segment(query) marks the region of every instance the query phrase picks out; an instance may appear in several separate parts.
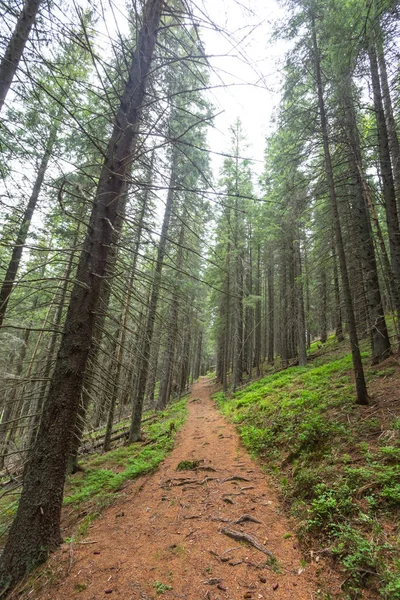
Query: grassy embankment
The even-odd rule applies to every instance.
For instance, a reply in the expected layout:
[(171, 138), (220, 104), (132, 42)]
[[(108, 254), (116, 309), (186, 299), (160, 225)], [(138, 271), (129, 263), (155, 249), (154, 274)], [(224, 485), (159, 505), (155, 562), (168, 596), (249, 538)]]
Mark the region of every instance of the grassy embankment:
[[(69, 477), (67, 481), (64, 498), (63, 521), (65, 535), (71, 536), (65, 541), (74, 541), (87, 534), (90, 523), (100, 514), (102, 509), (114, 501), (125, 482), (155, 470), (168, 453), (172, 450), (176, 433), (184, 424), (187, 414), (187, 397), (179, 401), (171, 403), (167, 409), (155, 415), (155, 419), (144, 423), (143, 430), (144, 440), (133, 444), (120, 446), (104, 454), (98, 453), (90, 455), (80, 461), (83, 471)], [(19, 491), (0, 497), (0, 542), (5, 542), (5, 534), (17, 509), (19, 495)], [(146, 413), (146, 417), (154, 413)]]
[(331, 338), (322, 350), (312, 347), (314, 355), (307, 366), (291, 368), (271, 374), (240, 390), (230, 399), (219, 393), (215, 397), (223, 412), (236, 423), (245, 446), (258, 458), (277, 482), (288, 511), (297, 524), (297, 533), (305, 550), (313, 550), (313, 556), (328, 556), (340, 563), (344, 571), (343, 598), (359, 599), (362, 588), (373, 591), (373, 596), (391, 600), (400, 600), (400, 370), (397, 358), (390, 358), (380, 366), (370, 367), (368, 351), (363, 353), (371, 399), (370, 407), (356, 406), (351, 372), (352, 364), (348, 346), (338, 344)]

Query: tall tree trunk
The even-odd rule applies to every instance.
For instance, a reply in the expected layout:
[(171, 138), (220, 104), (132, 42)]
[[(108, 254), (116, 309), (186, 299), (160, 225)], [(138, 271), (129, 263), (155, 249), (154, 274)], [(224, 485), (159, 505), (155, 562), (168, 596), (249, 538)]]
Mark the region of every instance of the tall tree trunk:
[[(78, 458), (78, 453), (86, 423), (86, 415), (91, 402), (95, 396), (98, 403), (98, 418), (102, 417), (107, 404), (107, 400), (102, 393), (100, 397), (96, 392), (96, 380), (100, 373), (108, 373), (107, 368), (103, 369), (100, 363), (101, 357), (101, 342), (112, 290), (112, 276), (117, 262), (118, 252), (117, 243), (122, 230), (124, 209), (127, 196), (127, 184), (125, 180), (120, 202), (122, 209), (116, 217), (113, 227), (111, 247), (107, 258), (106, 273), (98, 309), (96, 313), (90, 350), (85, 370), (80, 401), (76, 418), (67, 469), (69, 475), (79, 471)], [(107, 362), (103, 358), (103, 363)]]
[(296, 298), (298, 335), (299, 361), (299, 365), (304, 366), (307, 362), (306, 339), (306, 329), (304, 305), (303, 277), (301, 256), (299, 228), (298, 229), (298, 234), (294, 242), (295, 261), (296, 271), (295, 286), (296, 284)]
[(200, 377), (201, 371), (201, 364), (203, 348), (203, 331), (201, 330), (200, 329), (197, 343), (195, 347), (194, 362), (193, 375), (193, 379), (196, 380)]
[(332, 163), (329, 146), (328, 127), (325, 109), (319, 50), (317, 40), (315, 21), (315, 17), (311, 13), (311, 22), (313, 49), (320, 120), (325, 162), (325, 167), (332, 212), (335, 235), (342, 281), (343, 294), (346, 310), (346, 315), (352, 354), (353, 366), (356, 384), (356, 403), (363, 405), (368, 404), (368, 396), (358, 339), (349, 279), (342, 235), (337, 198), (335, 188)]
[(26, 0), (19, 16), (12, 35), (9, 41), (4, 55), (0, 63), (0, 113), (4, 104), (5, 100), (21, 58), (32, 27), (37, 15), (42, 0)]
[[(231, 271), (231, 244), (229, 240), (227, 244), (226, 264), (225, 271), (226, 269), (225, 284), (225, 293), (224, 312), (223, 317), (224, 321), (223, 354), (224, 358), (223, 365), (223, 378), (222, 382), (223, 386), (223, 390), (225, 394), (228, 392), (228, 374), (230, 361), (231, 333)], [(230, 227), (230, 219), (228, 214), (228, 223)]]
[(11, 257), (2, 286), (0, 290), (0, 327), (2, 326), (6, 313), (8, 304), (13, 288), (20, 263), (24, 247), (29, 231), (33, 215), (40, 193), (51, 154), (55, 143), (61, 116), (60, 112), (56, 119), (51, 126), (45, 150), (41, 160), (32, 192), (22, 218), (22, 222), (18, 231)]
[(327, 342), (328, 331), (327, 316), (328, 299), (327, 297), (328, 293), (327, 276), (326, 265), (322, 264), (321, 267), (320, 295), (320, 340), (323, 345)]
[(306, 328), (306, 345), (308, 350), (311, 345), (311, 333), (309, 320), (310, 320), (311, 299), (310, 298), (310, 277), (308, 259), (307, 242), (307, 238), (308, 237), (304, 236), (304, 264), (305, 286), (305, 318), (307, 327)]
[(256, 376), (259, 377), (262, 375), (261, 352), (262, 317), (261, 312), (262, 314), (261, 281), (261, 247), (258, 243), (257, 250), (257, 263), (256, 272), (255, 293), (256, 295), (255, 320), (254, 326), (255, 332), (254, 363), (256, 368)]
[(356, 123), (356, 119), (351, 91), (351, 80), (349, 76), (342, 78), (342, 97), (344, 101), (345, 125), (349, 143), (349, 158), (351, 175), (353, 180), (354, 190), (353, 212), (355, 212), (360, 241), (360, 250), (362, 261), (368, 309), (368, 314), (371, 330), (372, 360), (375, 364), (388, 357), (391, 351), (390, 342), (384, 314), (381, 295), (369, 212), (368, 207), (368, 200), (364, 196), (364, 190), (360, 175), (363, 171), (360, 142)]
[[(286, 369), (288, 366), (288, 341), (289, 337), (288, 316), (288, 306), (287, 273), (287, 260), (286, 251), (287, 247), (286, 240), (286, 233), (284, 230), (282, 238), (281, 258), (280, 281), (280, 325), (279, 344), (282, 368)], [(283, 231), (283, 226), (280, 227)]]
[(120, 324), (118, 328), (114, 353), (114, 364), (112, 388), (109, 406), (106, 429), (103, 446), (103, 451), (106, 452), (110, 449), (112, 430), (114, 419), (114, 415), (120, 387), (120, 382), (124, 348), (125, 348), (126, 336), (130, 305), (133, 292), (138, 258), (144, 224), (144, 220), (148, 205), (148, 201), (154, 161), (154, 151), (153, 151), (149, 167), (144, 197), (141, 204), (136, 235), (136, 239), (134, 247), (132, 265), (121, 315), (119, 321)]
[(161, 275), (165, 256), (167, 237), (173, 207), (175, 184), (175, 172), (177, 156), (175, 147), (173, 153), (170, 182), (161, 232), (159, 242), (153, 283), (144, 335), (140, 364), (138, 375), (137, 392), (132, 408), (131, 422), (129, 436), (129, 443), (140, 440), (140, 433), (144, 399), (148, 375), (150, 354), (154, 330), (154, 326), (161, 283)]
[[(243, 367), (248, 376), (249, 382), (252, 378), (254, 355), (254, 309), (251, 305), (247, 305), (244, 311), (245, 315), (244, 322), (244, 332), (243, 355)], [(247, 297), (251, 297), (253, 293), (253, 260), (251, 244), (251, 230), (249, 233), (249, 261), (246, 270), (245, 279), (246, 283), (245, 288), (245, 293)]]
[(272, 252), (271, 254), (270, 261), (267, 267), (268, 296), (268, 333), (267, 352), (267, 356), (268, 364), (273, 365), (274, 363), (275, 332), (274, 330), (275, 318), (275, 313), (274, 298), (275, 294), (274, 285), (274, 256)]
[(123, 209), (121, 205), (126, 176), (130, 166), (137, 137), (148, 74), (150, 69), (161, 15), (162, 0), (148, 0), (144, 8), (142, 27), (138, 33), (137, 44), (114, 127), (106, 152), (87, 233), (79, 262), (76, 279), (72, 292), (59, 352), (45, 405), (36, 443), (25, 468), (22, 492), (17, 514), (12, 525), (5, 549), (0, 559), (0, 581), (3, 587), (15, 584), (31, 569), (44, 560), (61, 543), (60, 518), (67, 463), (81, 394), (85, 369), (89, 355), (95, 324), (95, 315), (99, 308), (104, 288), (103, 284), (110, 248), (113, 241), (114, 225)]
[(377, 128), (380, 164), (382, 180), (382, 188), (385, 205), (390, 252), (394, 282), (395, 302), (398, 318), (400, 318), (400, 233), (395, 190), (389, 147), (388, 133), (385, 119), (377, 60), (376, 52), (374, 47), (370, 45), (369, 54), (375, 113)]
[(233, 303), (234, 305), (232, 331), (233, 329), (233, 345), (232, 368), (231, 393), (234, 393), (238, 385), (240, 385), (242, 381), (243, 359), (243, 275), (241, 263), (241, 258), (236, 250), (234, 261), (235, 276), (234, 279), (234, 294)]
[(336, 340), (340, 343), (344, 341), (343, 327), (342, 322), (342, 315), (340, 295), (339, 278), (337, 263), (336, 252), (336, 247), (333, 239), (332, 241), (332, 256), (333, 270), (334, 288), (335, 310), (335, 334)]
[(383, 43), (380, 39), (377, 43), (377, 50), (382, 90), (382, 96), (385, 113), (390, 153), (392, 161), (392, 165), (395, 189), (398, 215), (400, 215), (400, 145), (397, 133), (396, 123), (395, 122), (388, 78), (384, 53)]
[(160, 352), (159, 335), (156, 328), (155, 334), (153, 337), (153, 341), (150, 356), (150, 362), (149, 375), (146, 387), (146, 399), (149, 404), (154, 407), (155, 394), (155, 390), (156, 386)]
[[(9, 428), (9, 421), (16, 418), (21, 409), (18, 408), (19, 402), (16, 404), (17, 394), (21, 395), (23, 393), (18, 388), (16, 384), (11, 390), (6, 400), (5, 408), (0, 426), (0, 468), (3, 468), (6, 455), (9, 444), (9, 439), (6, 438), (11, 432)], [(26, 328), (24, 337), (18, 357), (16, 365), (15, 374), (17, 381), (22, 376), (23, 368), (31, 330)]]
[[(159, 394), (157, 404), (157, 409), (162, 410), (167, 406), (169, 399), (169, 393), (171, 388), (170, 384), (172, 376), (172, 372), (174, 363), (175, 350), (178, 332), (179, 296), (179, 283), (174, 286), (174, 288), (169, 309), (169, 317), (166, 348), (165, 350)], [(178, 243), (177, 259), (176, 263), (177, 269), (177, 275), (181, 271), (183, 259), (183, 247), (185, 236), (184, 222), (185, 216), (183, 214)]]
[(286, 248), (287, 254), (288, 295), (287, 306), (288, 340), (288, 359), (292, 359), (297, 357), (297, 345), (298, 329), (296, 321), (297, 312), (296, 307), (295, 272), (296, 268), (294, 247), (292, 242), (295, 237), (292, 224), (291, 223), (288, 232), (289, 236)]

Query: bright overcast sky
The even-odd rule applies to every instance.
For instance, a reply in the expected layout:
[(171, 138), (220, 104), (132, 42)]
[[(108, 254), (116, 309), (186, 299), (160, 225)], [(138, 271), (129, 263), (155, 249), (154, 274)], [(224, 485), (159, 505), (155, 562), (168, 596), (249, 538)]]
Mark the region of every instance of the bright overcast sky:
[[(271, 131), (271, 118), (279, 97), (279, 72), (282, 65), (282, 59), (287, 46), (285, 42), (270, 42), (274, 22), (282, 16), (282, 11), (275, 0), (188, 0), (199, 26), (199, 33), (211, 66), (211, 83), (210, 100), (215, 108), (215, 113), (220, 113), (216, 118), (209, 134), (210, 149), (215, 153), (228, 152), (230, 143), (229, 128), (239, 116), (249, 143), (247, 156), (255, 160), (253, 167), (257, 173), (261, 173), (266, 134)], [(117, 29), (123, 32), (126, 15), (125, 0), (114, 0), (104, 14), (105, 18), (102, 25), (98, 24), (99, 42), (108, 46), (110, 38), (114, 37)], [(212, 160), (214, 173), (217, 177), (223, 159), (213, 153)], [(100, 1), (100, 6), (104, 8), (108, 4)]]
[[(215, 120), (215, 127), (210, 131), (209, 140), (212, 152), (226, 152), (229, 148), (229, 126), (240, 116), (249, 143), (247, 155), (255, 160), (254, 169), (258, 174), (261, 170), (266, 135), (271, 131), (271, 118), (279, 97), (279, 75), (286, 44), (270, 42), (273, 24), (282, 14), (275, 0), (248, 0), (242, 3), (235, 0), (193, 0), (195, 12), (204, 14), (204, 21), (200, 20), (200, 33), (212, 66), (211, 85), (216, 86), (212, 93), (211, 98), (217, 113), (223, 111)], [(214, 170), (218, 171), (221, 161), (213, 157)], [(213, 22), (217, 28), (207, 25), (207, 20)]]

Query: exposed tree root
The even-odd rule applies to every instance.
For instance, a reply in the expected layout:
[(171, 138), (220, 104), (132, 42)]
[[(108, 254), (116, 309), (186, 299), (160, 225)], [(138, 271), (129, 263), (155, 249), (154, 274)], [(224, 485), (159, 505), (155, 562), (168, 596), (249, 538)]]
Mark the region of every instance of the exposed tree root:
[(237, 541), (244, 541), (246, 542), (261, 552), (269, 556), (273, 556), (273, 554), (252, 536), (243, 532), (238, 531), (226, 528), (224, 528), (220, 531), (225, 535)]
[(251, 515), (247, 514), (245, 514), (240, 517), (240, 518), (233, 522), (235, 524), (239, 524), (245, 522), (252, 522), (260, 524), (262, 524), (262, 522)]

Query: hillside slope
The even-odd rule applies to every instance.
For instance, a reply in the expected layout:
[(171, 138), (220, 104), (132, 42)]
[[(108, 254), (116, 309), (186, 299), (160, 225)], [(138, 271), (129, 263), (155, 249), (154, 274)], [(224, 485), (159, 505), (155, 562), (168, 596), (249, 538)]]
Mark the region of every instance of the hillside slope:
[(245, 446), (260, 459), (266, 471), (275, 477), (288, 512), (295, 520), (297, 532), (306, 552), (315, 559), (329, 557), (343, 568), (342, 590), (345, 598), (360, 598), (361, 589), (370, 598), (400, 600), (400, 371), (398, 357), (391, 357), (377, 367), (368, 366), (368, 354), (364, 352), (370, 397), (370, 406), (356, 406), (351, 371), (351, 358), (348, 347), (330, 340), (325, 347), (315, 352), (306, 367), (294, 367), (267, 376), (238, 391), (233, 398), (226, 398), (220, 393), (215, 396), (225, 415), (236, 423)]

